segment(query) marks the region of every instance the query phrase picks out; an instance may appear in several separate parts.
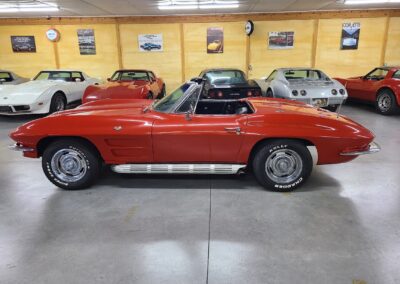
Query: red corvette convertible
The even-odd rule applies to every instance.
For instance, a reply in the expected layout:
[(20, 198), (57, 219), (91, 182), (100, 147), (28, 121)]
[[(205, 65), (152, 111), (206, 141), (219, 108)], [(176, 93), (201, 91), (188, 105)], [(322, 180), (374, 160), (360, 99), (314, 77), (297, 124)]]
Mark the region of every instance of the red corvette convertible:
[(153, 99), (165, 97), (165, 84), (161, 78), (157, 78), (153, 72), (148, 70), (117, 70), (112, 77), (108, 79), (108, 83), (103, 85), (89, 86), (85, 91), (82, 101), (84, 103), (104, 99)]
[(209, 99), (201, 95), (204, 84), (197, 80), (186, 83), (169, 95), (159, 101), (139, 100), (101, 100), (83, 105), (75, 109), (61, 112), (22, 125), (9, 135), (17, 143), (11, 147), (15, 150), (23, 151), (24, 156), (34, 158), (42, 157), (42, 167), (49, 180), (59, 187), (66, 189), (78, 189), (88, 187), (98, 179), (103, 164), (110, 165), (112, 170), (118, 173), (130, 173), (225, 174), (243, 173), (246, 169), (252, 169), (259, 183), (269, 189), (277, 191), (290, 191), (303, 184), (309, 176), (314, 164), (328, 164), (348, 162), (360, 155), (379, 151), (379, 146), (373, 142), (374, 136), (370, 131), (357, 123), (343, 116), (298, 102), (271, 98), (254, 98), (238, 100)]
[(336, 78), (339, 81), (345, 86), (348, 92), (349, 99), (359, 100), (374, 104), (378, 112), (385, 115), (390, 115), (396, 113), (400, 108), (400, 67), (380, 67), (374, 69), (365, 76), (354, 77), (346, 79)]

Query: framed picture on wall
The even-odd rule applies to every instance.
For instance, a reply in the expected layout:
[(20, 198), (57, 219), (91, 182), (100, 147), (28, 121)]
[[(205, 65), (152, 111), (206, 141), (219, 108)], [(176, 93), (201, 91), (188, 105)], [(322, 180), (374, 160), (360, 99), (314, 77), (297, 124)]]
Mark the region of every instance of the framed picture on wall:
[(269, 32), (268, 37), (268, 48), (271, 49), (292, 49), (294, 46), (294, 31), (288, 31), (284, 32)]
[(344, 23), (342, 24), (341, 45), (341, 49), (344, 50), (353, 50), (358, 49), (359, 38), (360, 34), (360, 25), (359, 21), (354, 23)]
[(223, 28), (221, 27), (211, 27), (207, 29), (207, 53), (223, 53), (224, 48), (224, 44), (223, 39), (224, 39)]
[(36, 52), (35, 36), (11, 36), (11, 43), (13, 52)]
[(138, 38), (139, 51), (144, 52), (159, 52), (163, 51), (163, 39), (162, 34), (140, 34), (139, 33)]
[(79, 48), (81, 56), (82, 55), (95, 55), (96, 53), (95, 37), (93, 29), (78, 29), (77, 31)]

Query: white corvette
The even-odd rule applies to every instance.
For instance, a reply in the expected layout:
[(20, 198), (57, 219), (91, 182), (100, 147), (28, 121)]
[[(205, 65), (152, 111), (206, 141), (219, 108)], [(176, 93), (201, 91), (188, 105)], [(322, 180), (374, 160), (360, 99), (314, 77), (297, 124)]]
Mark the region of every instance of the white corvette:
[(81, 100), (85, 89), (90, 85), (95, 85), (101, 83), (99, 79), (91, 78), (81, 71), (71, 70), (46, 70), (40, 72), (34, 79), (28, 82), (17, 85), (4, 86), (0, 91), (0, 115), (38, 114), (44, 114), (64, 110), (68, 104)]

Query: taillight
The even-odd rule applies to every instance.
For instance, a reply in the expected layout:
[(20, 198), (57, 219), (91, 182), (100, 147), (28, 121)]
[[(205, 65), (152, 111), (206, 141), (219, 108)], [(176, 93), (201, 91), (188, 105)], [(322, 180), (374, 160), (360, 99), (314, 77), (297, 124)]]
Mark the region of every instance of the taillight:
[(209, 97), (213, 97), (211, 98), (215, 97), (215, 93), (213, 92), (209, 92)]
[(223, 96), (223, 94), (220, 90), (218, 93), (218, 97), (222, 98)]

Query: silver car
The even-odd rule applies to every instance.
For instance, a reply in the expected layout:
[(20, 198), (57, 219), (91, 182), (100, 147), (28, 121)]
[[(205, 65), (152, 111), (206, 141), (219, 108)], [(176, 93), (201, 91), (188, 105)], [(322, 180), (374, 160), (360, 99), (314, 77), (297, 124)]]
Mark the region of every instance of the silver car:
[(266, 79), (256, 80), (262, 89), (263, 95), (269, 97), (282, 98), (300, 101), (319, 107), (325, 107), (334, 112), (340, 104), (344, 103), (348, 96), (346, 89), (341, 83), (333, 79), (329, 78), (326, 74), (319, 70), (307, 68), (281, 68), (274, 70)]
[(0, 70), (0, 85), (16, 85), (29, 81), (29, 79), (25, 78), (19, 76), (13, 72), (5, 70)]

